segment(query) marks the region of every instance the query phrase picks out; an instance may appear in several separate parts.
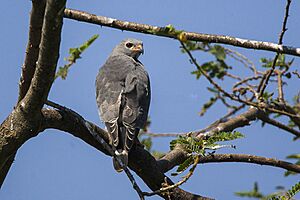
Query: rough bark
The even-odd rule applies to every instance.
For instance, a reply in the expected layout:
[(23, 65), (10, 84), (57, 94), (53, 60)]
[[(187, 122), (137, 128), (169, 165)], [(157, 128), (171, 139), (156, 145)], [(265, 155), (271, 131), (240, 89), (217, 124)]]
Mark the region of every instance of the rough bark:
[[(63, 11), (65, 7), (65, 0), (48, 0), (46, 5), (40, 45), (38, 60), (33, 78), (32, 79), (29, 89), (22, 101), (17, 104), (12, 112), (2, 123), (0, 127), (0, 161), (1, 179), (0, 185), (2, 185), (13, 159), (13, 156), (22, 144), (39, 133), (41, 122), (41, 109), (47, 97), (52, 84), (55, 72), (57, 60), (59, 54), (60, 38), (63, 16)], [(42, 24), (37, 18), (41, 15), (42, 11), (32, 12), (31, 23), (39, 22), (36, 27), (37, 28)], [(33, 4), (33, 10), (42, 9), (44, 1), (38, 2), (36, 0)], [(27, 51), (28, 55), (35, 55), (30, 58), (32, 59), (36, 58), (36, 48), (29, 48)], [(34, 63), (33, 59), (30, 63)], [(20, 91), (20, 95), (24, 93)], [(27, 69), (23, 69), (25, 72)]]
[(45, 8), (46, 4), (46, 0), (33, 0), (32, 3), (31, 17), (30, 18), (29, 37), (26, 51), (26, 55), (24, 63), (22, 67), (22, 72), (19, 85), (19, 93), (18, 102), (22, 100), (25, 96), (29, 88), (35, 71), (36, 65), (36, 61), (38, 60), (39, 52), (39, 47), (41, 39), (41, 35), (44, 17)]

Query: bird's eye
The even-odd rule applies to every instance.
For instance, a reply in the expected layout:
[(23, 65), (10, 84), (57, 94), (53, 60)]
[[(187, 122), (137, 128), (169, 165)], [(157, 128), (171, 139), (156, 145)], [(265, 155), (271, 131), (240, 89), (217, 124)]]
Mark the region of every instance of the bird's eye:
[(132, 48), (134, 45), (134, 44), (129, 42), (127, 43), (126, 44), (127, 49), (128, 48)]

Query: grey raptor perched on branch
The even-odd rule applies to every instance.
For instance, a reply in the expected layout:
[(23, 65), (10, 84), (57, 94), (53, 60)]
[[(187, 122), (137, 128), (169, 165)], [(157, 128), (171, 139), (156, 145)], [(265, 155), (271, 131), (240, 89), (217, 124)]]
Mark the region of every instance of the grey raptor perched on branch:
[[(143, 53), (143, 44), (141, 41), (134, 39), (126, 39), (116, 46), (105, 63), (100, 69), (96, 79), (96, 97), (99, 113), (106, 126), (110, 136), (110, 143), (115, 149), (115, 155), (121, 160), (123, 165), (127, 167), (128, 159), (128, 153), (133, 145), (141, 128), (143, 128), (147, 120), (148, 113), (150, 102), (150, 84), (149, 77), (142, 64), (138, 59), (139, 55)], [(113, 161), (114, 168), (119, 172), (123, 170), (123, 168), (114, 156)]]

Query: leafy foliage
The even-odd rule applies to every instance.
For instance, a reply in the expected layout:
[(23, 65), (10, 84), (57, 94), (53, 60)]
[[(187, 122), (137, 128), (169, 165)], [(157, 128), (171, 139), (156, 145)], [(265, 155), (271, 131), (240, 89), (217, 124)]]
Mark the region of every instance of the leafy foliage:
[[(201, 65), (201, 69), (205, 71), (211, 78), (215, 78), (222, 79), (225, 75), (228, 70), (232, 68), (233, 67), (228, 66), (225, 61), (226, 57), (226, 53), (225, 48), (219, 45), (211, 45), (207, 43), (203, 43), (187, 41), (188, 42), (185, 42), (186, 46), (189, 51), (194, 51), (198, 50), (209, 53), (215, 57), (215, 60), (213, 61), (206, 62)], [(196, 76), (196, 78), (199, 79), (201, 75), (201, 71), (198, 69), (190, 73), (197, 75)], [(183, 53), (186, 51), (182, 51)]]
[(207, 141), (208, 144), (214, 144), (215, 142), (226, 141), (234, 140), (239, 138), (243, 138), (245, 136), (241, 133), (236, 131), (232, 132), (221, 132), (210, 137), (209, 138)]
[[(290, 159), (296, 159), (297, 161), (296, 160), (295, 164), (300, 165), (300, 154), (292, 154), (288, 156), (285, 158)], [(286, 171), (284, 174), (285, 176), (294, 175), (299, 174), (291, 171)]]
[(66, 61), (68, 61), (68, 63), (61, 67), (60, 66), (55, 76), (55, 79), (59, 77), (60, 77), (64, 80), (66, 79), (69, 69), (75, 62), (76, 64), (76, 60), (81, 58), (81, 54), (100, 36), (97, 34), (95, 35), (94, 35), (88, 40), (80, 46), (76, 48), (70, 48), (69, 51), (69, 57), (65, 58)]
[[(233, 68), (225, 62), (227, 56), (227, 52), (224, 47), (223, 47), (219, 45), (212, 45), (208, 43), (203, 42), (199, 42), (185, 41), (184, 43), (187, 50), (190, 51), (200, 51), (211, 54), (214, 58), (214, 60), (202, 63), (200, 66), (197, 66), (197, 69), (191, 72), (191, 74), (195, 75), (197, 80), (201, 77), (203, 73), (207, 74), (211, 79), (215, 78), (223, 80), (226, 75), (228, 75), (228, 71)], [(219, 91), (213, 92), (209, 90), (209, 91), (213, 93), (213, 95), (204, 105), (203, 104), (200, 112), (200, 116), (203, 116), (210, 107), (219, 99), (221, 99), (224, 104), (224, 105), (229, 106), (225, 100), (226, 99), (221, 96)], [(186, 50), (182, 49), (182, 52), (186, 54)]]
[(288, 196), (282, 200), (289, 199), (290, 199), (298, 193), (300, 192), (300, 181), (293, 186), (292, 187), (292, 188), (288, 190), (286, 195)]
[(263, 198), (264, 196), (259, 190), (258, 183), (256, 182), (254, 183), (254, 187), (253, 189), (249, 191), (235, 192), (235, 195), (241, 197), (259, 198)]
[(281, 187), (277, 187), (277, 188), (279, 191), (272, 193), (268, 195), (263, 195), (259, 190), (259, 188), (257, 182), (254, 183), (254, 187), (253, 189), (249, 191), (235, 192), (235, 196), (236, 195), (240, 197), (245, 197), (254, 198), (262, 200), (291, 200), (299, 191), (300, 193), (300, 182), (296, 183), (292, 188), (287, 191), (282, 190), (285, 188)]
[(267, 102), (273, 101), (272, 96), (273, 98), (274, 92), (270, 93), (266, 92), (264, 92), (262, 96), (262, 97), (266, 103)]
[[(291, 61), (286, 61), (286, 59), (285, 54), (279, 54), (279, 56), (276, 62), (275, 67), (277, 66), (280, 67), (281, 70), (285, 68), (289, 68), (292, 64), (294, 60), (295, 59), (289, 60)], [(273, 59), (263, 58), (261, 58), (260, 61), (262, 63), (262, 67), (267, 68), (271, 68), (274, 61)]]
[(145, 147), (148, 151), (150, 151), (152, 147), (152, 138), (150, 137), (145, 137), (147, 138), (143, 138), (141, 141), (141, 142)]
[(171, 140), (170, 146), (171, 150), (172, 150), (178, 145), (191, 155), (184, 161), (184, 162), (180, 164), (176, 172), (176, 173), (171, 174), (174, 176), (178, 175), (184, 171), (193, 164), (197, 156), (204, 156), (207, 154), (206, 150), (215, 150), (226, 147), (235, 147), (231, 145), (223, 145), (217, 144), (217, 142), (221, 142), (228, 141), (244, 137), (240, 132), (221, 132), (217, 134), (206, 139), (198, 139), (194, 137), (190, 136), (180, 136), (176, 139), (172, 141)]
[(199, 116), (203, 116), (206, 112), (218, 99), (216, 96), (214, 97), (212, 97), (208, 100), (210, 101), (208, 101), (204, 104), (203, 105), (199, 114), (201, 115)]
[(183, 30), (178, 30), (171, 24), (169, 24), (163, 27), (158, 28), (160, 29), (150, 30), (148, 31), (149, 33), (157, 35), (166, 35), (166, 34), (175, 36), (177, 39), (183, 42), (186, 42), (187, 40), (186, 36), (185, 35)]
[(195, 159), (195, 155), (192, 155), (188, 157), (184, 162), (180, 164), (176, 171), (176, 173), (173, 173), (170, 175), (175, 176), (176, 176), (180, 174), (188, 168), (193, 164)]

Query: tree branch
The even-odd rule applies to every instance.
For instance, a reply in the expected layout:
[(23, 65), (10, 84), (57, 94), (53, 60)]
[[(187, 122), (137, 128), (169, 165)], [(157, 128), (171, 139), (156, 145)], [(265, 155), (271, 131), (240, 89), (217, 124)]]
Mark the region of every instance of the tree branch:
[(262, 112), (260, 112), (260, 115), (259, 113), (258, 118), (262, 121), (272, 125), (288, 132), (291, 133), (297, 137), (295, 138), (299, 138), (300, 136), (300, 132), (294, 129), (279, 122), (273, 119), (269, 118), (269, 117), (266, 113)]
[[(65, 17), (67, 18), (85, 22), (99, 25), (118, 29), (123, 30), (155, 35), (165, 37), (177, 39), (177, 34), (167, 32), (165, 27), (154, 26), (150, 25), (124, 21), (103, 16), (99, 16), (85, 12), (77, 10), (69, 9), (65, 9)], [(274, 43), (244, 39), (237, 38), (229, 36), (208, 34), (199, 33), (191, 32), (184, 31), (183, 33), (187, 40), (214, 43), (228, 44), (229, 45), (252, 49), (272, 51), (291, 55), (300, 56), (300, 48), (296, 48), (288, 46), (278, 45)]]
[[(250, 124), (250, 122), (256, 119), (258, 115), (259, 111), (255, 108), (250, 108), (250, 109), (243, 113), (230, 119), (226, 122), (220, 123), (216, 126), (214, 126), (210, 129), (206, 129), (204, 133), (202, 130), (200, 131), (191, 132), (192, 135), (199, 138), (204, 137), (211, 136), (218, 133), (218, 132), (227, 131), (232, 131), (237, 128), (245, 126)], [(188, 158), (188, 153), (179, 147), (176, 147), (176, 148), (167, 153), (164, 157), (157, 161), (160, 169), (162, 172), (166, 172), (173, 168), (174, 167), (180, 164)]]
[[(87, 122), (94, 132), (96, 133), (107, 142), (109, 141), (108, 133), (94, 124), (90, 122), (85, 121), (82, 117), (73, 111), (66, 111), (65, 109), (59, 110), (47, 109), (43, 109), (42, 112), (44, 120), (43, 119), (42, 127), (43, 127), (41, 131), (48, 128), (53, 128), (64, 131), (73, 135), (74, 136), (79, 138), (107, 155), (112, 156), (102, 145), (101, 143), (95, 140), (95, 136), (92, 135), (86, 125)], [(138, 176), (142, 178), (144, 182), (148, 185), (150, 189), (154, 191), (160, 189), (164, 181), (167, 180), (169, 185), (173, 185), (173, 182), (161, 172), (157, 166), (157, 163), (154, 157), (147, 151), (140, 146), (136, 145), (132, 149), (129, 154), (129, 166), (132, 170), (136, 172)], [(171, 192), (171, 199), (210, 199), (208, 198), (202, 197), (185, 191), (179, 188), (174, 188)], [(159, 194), (164, 198), (169, 199), (165, 194)]]
[(54, 79), (57, 62), (59, 55), (59, 51), (61, 36), (61, 31), (63, 20), (63, 14), (65, 6), (66, 0), (48, 0), (47, 3), (44, 17), (44, 21), (42, 30), (42, 34), (40, 46), (39, 55), (35, 72), (28, 91), (21, 104), (23, 106), (23, 110), (27, 113), (41, 112), (40, 111), (44, 104), (46, 100), (52, 84)]
[(39, 53), (39, 46), (41, 38), (41, 35), (44, 17), (45, 8), (46, 4), (46, 0), (32, 0), (32, 9), (30, 18), (29, 37), (26, 51), (26, 55), (24, 63), (22, 67), (22, 71), (20, 80), (19, 85), (19, 93), (18, 102), (22, 100), (25, 96), (30, 86), (32, 78), (34, 74)]
[[(192, 54), (182, 41), (180, 40), (182, 47), (188, 55), (193, 65), (194, 64), (197, 68), (197, 70), (199, 70), (209, 82), (211, 84), (221, 93), (226, 97), (230, 98), (231, 100), (235, 101), (254, 107), (261, 109), (264, 109), (268, 111), (284, 115), (295, 118), (300, 118), (296, 113), (296, 115), (288, 112), (284, 110), (279, 110), (269, 105), (264, 102), (260, 102), (258, 103), (250, 101), (247, 99), (241, 99), (240, 97), (233, 94), (229, 93), (221, 87), (218, 83), (214, 81), (212, 77), (210, 77), (208, 73), (202, 69), (202, 67), (198, 64), (196, 60), (193, 56)], [(263, 76), (260, 86), (258, 87), (258, 91), (262, 85), (263, 86), (265, 82), (263, 81), (266, 79), (267, 75), (265, 76)], [(270, 70), (266, 72), (268, 73), (272, 70)]]
[(147, 196), (154, 196), (152, 195), (168, 192), (173, 189), (180, 186), (181, 185), (187, 181), (193, 174), (199, 162), (199, 160), (200, 156), (196, 156), (196, 157), (192, 166), (189, 171), (187, 175), (186, 175), (178, 182), (172, 185), (168, 185), (161, 188), (160, 189), (150, 193), (144, 193), (146, 197)]
[(200, 157), (199, 163), (205, 163), (224, 162), (241, 162), (257, 164), (262, 165), (266, 165), (280, 168), (284, 169), (298, 173), (300, 173), (300, 165), (293, 164), (285, 161), (275, 159), (252, 155), (242, 154), (211, 154), (213, 155), (203, 156), (205, 157)]
[[(281, 52), (277, 52), (277, 53), (273, 61), (272, 65), (271, 70), (270, 69), (266, 75), (266, 78), (265, 78), (260, 91), (258, 91), (259, 93), (259, 97), (263, 97), (262, 96), (268, 84), (268, 82), (271, 76), (275, 69), (278, 57)], [(289, 9), (291, 1), (292, 0), (287, 0), (285, 11), (284, 18), (283, 20), (281, 32), (280, 32), (278, 41), (278, 45), (282, 45), (283, 41), (283, 37), (285, 32), (286, 32), (287, 28), (286, 28), (288, 16), (289, 16)]]
[[(113, 156), (114, 153), (112, 149), (108, 144), (109, 139), (107, 132), (100, 128), (94, 124), (83, 119), (80, 115), (73, 111), (67, 108), (50, 101), (47, 101), (46, 104), (52, 106), (58, 110), (43, 109), (43, 118), (44, 116), (43, 125), (43, 129), (50, 128), (57, 128), (58, 125), (61, 129), (60, 130), (67, 132), (71, 132), (73, 136), (78, 137), (83, 140), (87, 143), (109, 156)], [(124, 170), (133, 185), (133, 187), (137, 192), (141, 199), (143, 200), (143, 196), (140, 189), (129, 170), (125, 166)], [(67, 122), (74, 122), (71, 124), (64, 124)]]
[[(48, 94), (53, 81), (57, 59), (58, 59), (60, 38), (63, 16), (63, 12), (65, 5), (65, 0), (48, 0), (46, 6), (40, 46), (38, 62), (36, 67), (35, 72), (28, 91), (22, 101), (18, 103), (8, 117), (4, 120), (0, 126), (0, 170), (2, 171), (0, 179), (1, 180), (0, 185), (1, 185), (9, 169), (3, 171), (3, 169), (12, 165), (8, 162), (24, 142), (35, 136), (39, 133), (41, 118), (41, 109)], [(38, 15), (33, 15), (36, 13), (32, 13), (32, 21), (37, 20)], [(39, 5), (38, 2), (34, 2), (33, 6)]]
[(0, 190), (2, 186), (7, 175), (10, 168), (14, 161), (16, 154), (16, 153), (12, 155), (7, 159), (7, 160), (2, 168), (1, 167), (0, 174)]

